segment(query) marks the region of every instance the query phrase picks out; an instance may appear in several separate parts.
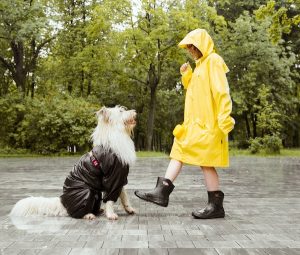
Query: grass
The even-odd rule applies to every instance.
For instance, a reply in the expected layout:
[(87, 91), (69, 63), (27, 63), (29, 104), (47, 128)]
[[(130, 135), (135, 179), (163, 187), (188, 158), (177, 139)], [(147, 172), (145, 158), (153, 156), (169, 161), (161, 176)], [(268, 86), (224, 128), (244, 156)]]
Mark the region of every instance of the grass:
[(137, 157), (143, 157), (141, 158), (150, 157), (168, 157), (168, 155), (162, 152), (150, 151), (137, 151)]
[[(69, 153), (63, 154), (39, 154), (27, 152), (21, 152), (15, 151), (17, 152), (0, 152), (0, 158), (13, 158), (20, 157), (18, 158), (34, 157), (78, 157), (82, 155), (84, 153), (68, 154)], [(167, 157), (168, 155), (162, 152), (148, 151), (137, 151), (137, 157), (143, 158), (150, 157)]]
[(270, 157), (279, 156), (294, 157), (300, 157), (300, 148), (286, 149), (288, 148), (281, 149), (280, 154), (267, 154), (263, 151), (260, 152), (256, 154), (252, 154), (250, 151), (250, 150), (245, 149), (243, 150), (232, 147), (230, 147), (230, 152), (229, 150), (230, 156), (251, 156)]
[[(257, 154), (253, 154), (248, 150), (244, 150), (238, 149), (234, 147), (230, 147), (230, 151), (229, 152), (230, 156), (250, 156), (268, 157), (272, 157), (276, 156), (283, 157), (281, 156), (292, 157), (300, 157), (300, 148), (286, 149), (286, 148), (281, 150), (280, 154), (266, 154), (265, 152), (261, 152)], [(27, 151), (20, 151), (16, 150), (14, 153), (14, 151), (8, 152), (0, 151), (0, 158), (17, 157), (21, 158), (30, 157), (78, 157), (83, 154), (79, 153), (75, 154), (53, 154), (45, 155), (41, 154), (31, 153)], [(154, 157), (168, 157), (168, 154), (163, 152), (149, 151), (137, 151), (137, 157), (141, 158)]]

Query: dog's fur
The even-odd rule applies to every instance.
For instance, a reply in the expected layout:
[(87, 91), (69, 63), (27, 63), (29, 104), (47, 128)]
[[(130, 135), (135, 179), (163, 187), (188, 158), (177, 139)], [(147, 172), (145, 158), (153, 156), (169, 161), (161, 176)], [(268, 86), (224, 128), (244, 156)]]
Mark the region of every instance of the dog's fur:
[[(135, 161), (136, 157), (134, 145), (131, 137), (135, 123), (136, 112), (133, 110), (127, 110), (123, 107), (117, 106), (113, 108), (109, 108), (103, 107), (97, 112), (98, 124), (91, 137), (93, 142), (93, 146), (101, 145), (105, 149), (111, 149), (124, 164), (128, 164), (130, 167)], [(28, 197), (17, 202), (11, 211), (10, 216), (28, 216), (33, 215), (56, 216), (69, 216), (65, 208), (62, 204), (59, 197), (50, 198), (38, 197)], [(136, 212), (131, 206), (126, 191), (123, 186), (120, 196), (121, 203), (127, 213), (132, 214)], [(118, 219), (118, 215), (114, 211), (114, 201), (107, 201), (105, 211), (107, 219), (115, 220)], [(95, 219), (96, 215), (89, 213), (82, 218), (87, 219)]]

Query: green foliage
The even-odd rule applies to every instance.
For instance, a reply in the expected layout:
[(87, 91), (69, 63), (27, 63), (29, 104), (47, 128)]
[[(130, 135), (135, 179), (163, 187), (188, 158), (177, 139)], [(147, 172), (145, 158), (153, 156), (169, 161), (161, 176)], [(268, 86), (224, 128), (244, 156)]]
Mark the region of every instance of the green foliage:
[(299, 10), (299, 2), (298, 5), (293, 1), (286, 1), (285, 6), (278, 6), (274, 0), (266, 2), (268, 3), (259, 7), (255, 14), (258, 20), (269, 19), (271, 22), (269, 27), (267, 31), (268, 31), (271, 38), (274, 43), (278, 43), (282, 37), (282, 34), (288, 34), (291, 32), (292, 26), (298, 26), (300, 23), (300, 14), (290, 17), (288, 15), (289, 9), (292, 11)]
[(254, 139), (250, 139), (250, 146), (249, 148), (251, 153), (254, 154), (258, 153), (262, 150), (267, 154), (279, 154), (282, 146), (282, 142), (278, 135), (266, 135), (263, 137), (258, 137)]
[(15, 104), (15, 107), (7, 107), (15, 98), (2, 99), (0, 102), (1, 106), (7, 106), (2, 108), (0, 117), (12, 124), (4, 126), (6, 128), (0, 131), (3, 136), (2, 141), (12, 147), (30, 149), (31, 151), (45, 154), (66, 151), (67, 146), (76, 146), (78, 150), (82, 151), (87, 149), (90, 145), (89, 139), (93, 129), (96, 125), (96, 119), (94, 114), (97, 109), (93, 104), (89, 103), (85, 100), (78, 98), (73, 98), (69, 96), (58, 96), (45, 99), (36, 97), (32, 100), (27, 100), (22, 104)]
[(259, 105), (256, 105), (257, 112), (257, 126), (261, 131), (262, 135), (266, 134), (270, 134), (277, 133), (281, 130), (282, 126), (281, 127), (280, 119), (281, 115), (279, 110), (276, 106), (275, 99), (274, 101), (271, 93), (271, 91), (270, 93), (271, 88), (268, 88), (266, 85), (262, 84), (261, 88), (258, 89), (258, 97)]
[(222, 0), (218, 1), (178, 0), (137, 0), (54, 1), (40, 0), (27, 1), (17, 0), (2, 0), (0, 7), (0, 146), (28, 148), (40, 152), (56, 152), (70, 145), (75, 145), (80, 149), (88, 146), (88, 138), (95, 118), (90, 114), (96, 108), (91, 101), (109, 106), (119, 104), (138, 110), (138, 124), (135, 130), (135, 142), (137, 150), (144, 150), (152, 135), (153, 146), (149, 148), (168, 152), (173, 142), (172, 130), (176, 124), (183, 121), (184, 92), (181, 86), (179, 69), (180, 65), (190, 58), (177, 44), (189, 31), (199, 27), (207, 29), (214, 40), (217, 51), (224, 59), (231, 71), (227, 74), (233, 102), (233, 114), (236, 121), (235, 129), (230, 134), (230, 138), (241, 148), (247, 148), (251, 144), (253, 151), (266, 150), (265, 144), (280, 144), (271, 137), (281, 137), (284, 146), (300, 146), (300, 98), (299, 51), (300, 47), (299, 18), (299, 1), (269, 1), (265, 0), (251, 1)]
[(261, 139), (262, 140), (260, 137), (256, 137), (258, 138), (252, 139), (252, 138), (249, 140), (250, 144), (249, 148), (251, 153), (254, 154), (258, 153), (263, 147), (262, 143)]
[(270, 37), (266, 32), (269, 26), (268, 20), (258, 21), (252, 16), (245, 12), (234, 23), (230, 23), (230, 29), (224, 44), (224, 53), (225, 59), (231, 70), (228, 75), (231, 91), (232, 98), (234, 102), (233, 110), (237, 123), (234, 133), (236, 136), (237, 140), (242, 140), (259, 137), (263, 137), (268, 134), (278, 133), (282, 133), (282, 128), (292, 122), (297, 118), (297, 100), (295, 96), (295, 91), (297, 86), (293, 78), (292, 68), (294, 67), (296, 59), (295, 54), (288, 49), (284, 47), (284, 41), (278, 44), (273, 44)]
[(0, 121), (1, 119), (0, 126), (0, 145), (8, 145), (15, 146), (15, 133), (24, 117), (26, 110), (23, 99), (22, 98), (18, 93), (13, 93), (13, 94), (4, 98), (0, 98)]

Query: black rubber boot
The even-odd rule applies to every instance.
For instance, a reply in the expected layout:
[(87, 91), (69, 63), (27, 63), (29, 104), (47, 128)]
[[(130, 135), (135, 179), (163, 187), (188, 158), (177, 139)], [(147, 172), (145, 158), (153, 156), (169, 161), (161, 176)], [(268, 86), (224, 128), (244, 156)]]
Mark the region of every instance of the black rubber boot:
[[(137, 190), (133, 193), (138, 197), (146, 201), (154, 203), (160, 206), (167, 207), (168, 205), (169, 200), (169, 196), (173, 190), (175, 186), (173, 184), (170, 180), (162, 177), (158, 177), (156, 186), (154, 190), (152, 191), (146, 192), (142, 192)], [(165, 181), (168, 184), (164, 184)]]
[(193, 217), (199, 219), (207, 219), (220, 218), (224, 218), (225, 214), (223, 206), (224, 193), (221, 191), (213, 191), (209, 192), (208, 190), (208, 202), (206, 207), (202, 209), (198, 209), (193, 212), (192, 213)]

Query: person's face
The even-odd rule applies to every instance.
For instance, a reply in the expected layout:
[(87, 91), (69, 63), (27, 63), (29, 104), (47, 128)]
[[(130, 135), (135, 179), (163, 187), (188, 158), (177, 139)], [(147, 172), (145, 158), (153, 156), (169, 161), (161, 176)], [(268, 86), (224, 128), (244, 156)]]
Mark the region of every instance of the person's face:
[(186, 49), (188, 50), (188, 51), (192, 56), (194, 60), (196, 60), (202, 57), (202, 54), (198, 48), (191, 44), (188, 44)]

